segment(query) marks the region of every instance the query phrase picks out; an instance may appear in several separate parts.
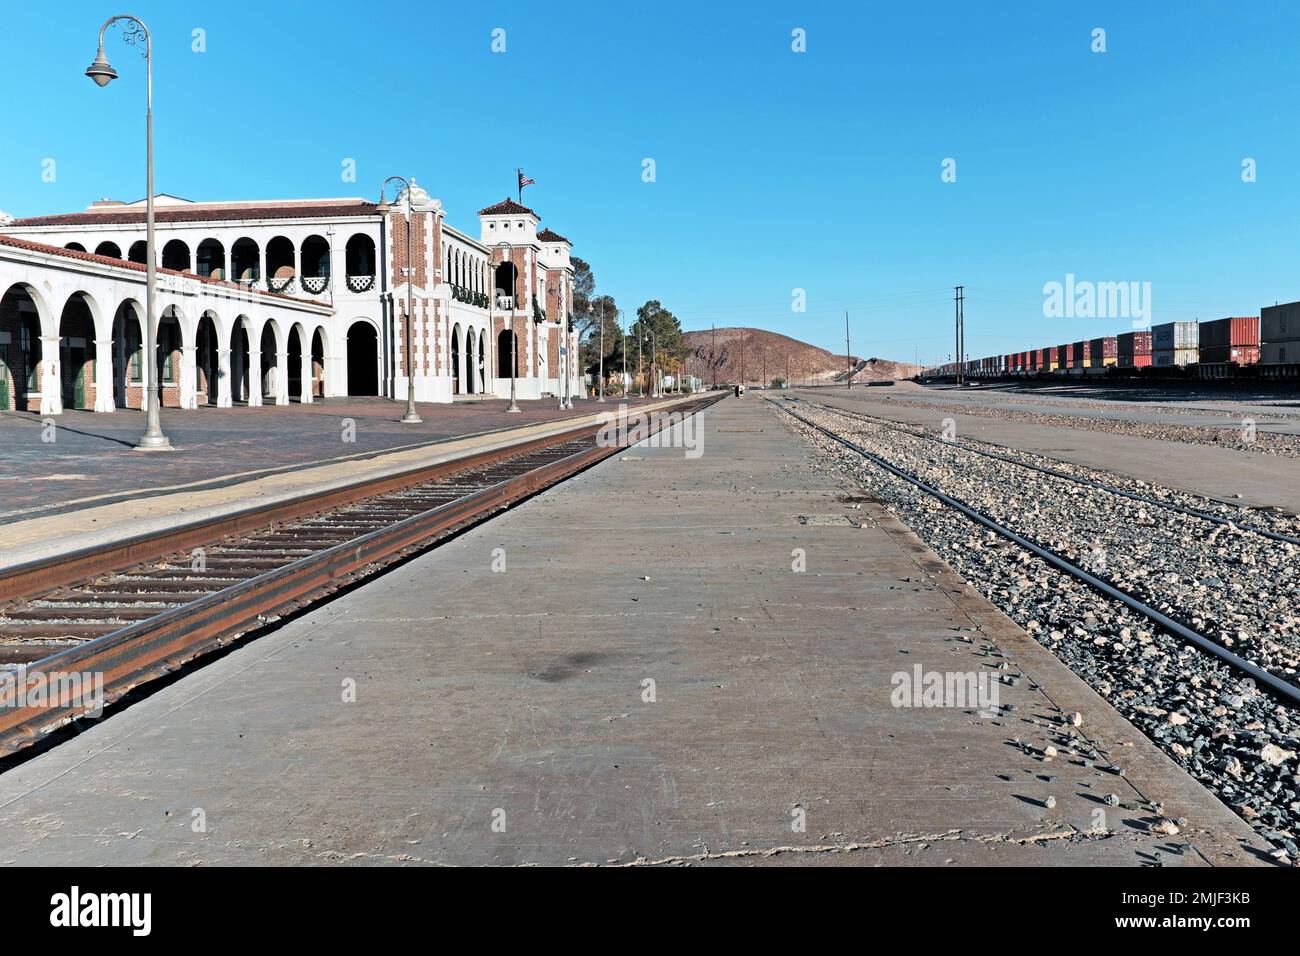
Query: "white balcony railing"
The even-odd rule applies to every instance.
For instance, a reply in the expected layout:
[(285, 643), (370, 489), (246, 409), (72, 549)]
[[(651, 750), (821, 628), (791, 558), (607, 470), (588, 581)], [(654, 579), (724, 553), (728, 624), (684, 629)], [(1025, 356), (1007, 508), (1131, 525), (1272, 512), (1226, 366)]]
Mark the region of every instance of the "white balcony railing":
[(266, 284), (268, 290), (275, 293), (287, 293), (291, 291), (293, 287), (295, 277), (293, 275), (279, 278), (271, 277), (267, 277)]
[(301, 285), (304, 292), (315, 295), (322, 293), (329, 288), (330, 280), (330, 276), (322, 276), (318, 277), (302, 277), (301, 281)]
[(356, 293), (363, 293), (373, 289), (375, 282), (375, 275), (365, 275), (355, 276), (349, 275), (347, 278), (347, 286), (350, 291)]
[(497, 295), (495, 298), (495, 307), (499, 310), (513, 310), (514, 306), (514, 297), (506, 295)]

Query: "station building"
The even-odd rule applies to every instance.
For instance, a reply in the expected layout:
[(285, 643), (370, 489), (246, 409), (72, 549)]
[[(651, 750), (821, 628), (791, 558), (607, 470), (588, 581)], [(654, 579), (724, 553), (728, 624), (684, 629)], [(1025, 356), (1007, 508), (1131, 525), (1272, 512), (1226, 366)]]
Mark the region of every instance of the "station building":
[[(163, 194), (155, 197), (159, 371), (163, 404), (174, 407), (286, 404), (333, 396), (375, 395), (404, 400), (412, 376), (417, 402), (450, 402), (462, 396), (509, 396), (513, 360), (518, 398), (535, 399), (579, 392), (582, 378), (572, 317), (571, 243), (545, 228), (534, 211), (509, 198), (480, 210), (477, 239), (448, 225), (442, 204), (413, 182), (408, 250), (407, 191), (393, 199), (385, 215), (375, 203), (357, 198), (199, 203)], [(56, 414), (69, 407), (105, 412), (142, 406), (146, 203), (103, 201), (77, 213), (0, 221), (0, 406)], [(404, 354), (408, 283), (413, 305), (412, 356)]]

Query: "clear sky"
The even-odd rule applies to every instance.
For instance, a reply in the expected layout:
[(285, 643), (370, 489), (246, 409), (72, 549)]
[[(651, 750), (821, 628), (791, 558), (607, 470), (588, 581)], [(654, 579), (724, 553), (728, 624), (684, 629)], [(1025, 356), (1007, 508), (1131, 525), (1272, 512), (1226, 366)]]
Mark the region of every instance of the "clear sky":
[[(952, 285), (965, 283), (968, 353), (977, 356), (1126, 330), (1127, 320), (1045, 319), (1043, 285), (1073, 273), (1082, 280), (1151, 282), (1154, 321), (1256, 314), (1261, 305), (1300, 298), (1300, 110), (1300, 3), (1290, 2), (950, 3), (587, 2), (349, 3), (228, 0), (203, 6), (162, 0), (133, 0), (122, 8), (143, 17), (154, 32), (158, 190), (198, 200), (373, 195), (385, 176), (412, 175), (446, 205), (452, 224), (476, 235), (475, 210), (513, 193), (516, 165), (537, 181), (524, 198), (593, 265), (599, 287), (628, 308), (657, 297), (691, 329), (743, 324), (779, 331), (833, 349), (843, 348), (843, 310), (850, 310), (854, 353), (900, 359), (941, 360), (951, 349)], [(84, 77), (99, 25), (119, 4), (61, 0), (56, 6), (9, 3), (0, 84), (7, 101), (0, 164), (0, 209), (19, 216), (78, 210), (96, 198), (143, 196), (143, 60), (113, 35), (106, 52), (123, 78), (102, 91)], [(944, 159), (956, 160), (956, 182), (940, 181)], [(1245, 157), (1257, 163), (1257, 182), (1241, 181)], [(505, 29), (506, 52), (491, 51), (493, 29)], [(795, 28), (806, 30), (806, 53), (791, 50)], [(807, 312), (790, 309), (796, 288), (806, 290)], [(340, 180), (346, 159), (356, 160), (357, 182)], [(1106, 30), (1106, 53), (1091, 51), (1097, 27)], [(205, 30), (206, 52), (192, 52), (194, 29)], [(655, 182), (641, 179), (645, 158), (655, 160)], [(41, 180), (46, 159), (56, 161), (54, 182)]]

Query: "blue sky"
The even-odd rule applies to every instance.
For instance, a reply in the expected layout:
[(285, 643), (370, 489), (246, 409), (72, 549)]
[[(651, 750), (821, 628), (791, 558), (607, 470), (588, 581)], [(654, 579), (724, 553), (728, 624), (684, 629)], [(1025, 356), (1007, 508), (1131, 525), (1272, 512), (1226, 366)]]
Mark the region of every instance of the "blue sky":
[[(1042, 286), (1071, 272), (1082, 280), (1151, 282), (1155, 321), (1255, 314), (1261, 305), (1300, 298), (1299, 5), (1292, 3), (736, 3), (508, 2), (379, 6), (348, 2), (228, 2), (208, 6), (136, 0), (125, 6), (154, 30), (158, 190), (200, 200), (373, 194), (388, 174), (413, 175), (446, 205), (453, 225), (474, 232), (476, 209), (512, 193), (516, 165), (537, 181), (524, 198), (594, 266), (599, 286), (627, 308), (657, 297), (691, 329), (746, 323), (842, 350), (844, 309), (849, 310), (856, 354), (937, 360), (951, 351), (952, 285), (966, 284), (967, 350), (973, 357), (1125, 330), (1127, 320), (1045, 319)], [(143, 194), (143, 60), (112, 36), (106, 51), (123, 79), (100, 91), (81, 74), (94, 53), (96, 30), (115, 5), (61, 0), (57, 17), (35, 5), (10, 6), (0, 80), (10, 99), (0, 160), (0, 209), (19, 216), (75, 210), (102, 196), (135, 200)], [(341, 182), (342, 161), (356, 159), (358, 182)], [(790, 50), (794, 28), (806, 29), (807, 53)], [(506, 30), (506, 53), (491, 52), (492, 29)], [(941, 182), (941, 162), (956, 159), (957, 182)], [(1257, 161), (1257, 183), (1241, 182), (1245, 157)], [(1090, 51), (1095, 27), (1106, 29), (1106, 53)], [(790, 310), (795, 288), (807, 290), (807, 312)], [(206, 53), (190, 50), (195, 28), (206, 31)], [(46, 158), (58, 162), (55, 183), (40, 179)], [(641, 181), (646, 157), (656, 161), (656, 182)]]

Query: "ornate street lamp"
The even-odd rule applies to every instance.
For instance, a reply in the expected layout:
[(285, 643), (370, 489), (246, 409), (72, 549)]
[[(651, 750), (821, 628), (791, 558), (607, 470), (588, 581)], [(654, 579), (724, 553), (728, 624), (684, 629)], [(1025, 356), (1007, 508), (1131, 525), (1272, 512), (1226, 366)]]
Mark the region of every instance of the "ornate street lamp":
[(161, 428), (157, 346), (157, 323), (155, 311), (156, 273), (155, 244), (153, 127), (152, 106), (152, 57), (151, 36), (142, 21), (132, 15), (118, 15), (110, 18), (102, 25), (99, 34), (97, 55), (84, 73), (99, 86), (104, 87), (119, 76), (105, 58), (103, 40), (105, 30), (114, 23), (124, 20), (123, 38), (131, 46), (143, 45), (147, 76), (146, 147), (146, 314), (145, 323), (146, 341), (144, 346), (148, 372), (145, 378), (143, 403), (146, 414), (146, 430), (134, 447), (142, 451), (160, 451), (173, 450), (173, 446)]
[(391, 182), (401, 182), (405, 188), (407, 202), (406, 233), (405, 251), (407, 264), (403, 271), (407, 281), (407, 302), (405, 328), (405, 353), (407, 364), (408, 389), (406, 410), (400, 422), (410, 424), (422, 423), (415, 407), (415, 363), (412, 340), (414, 259), (411, 241), (411, 225), (413, 217), (412, 187), (409, 181), (402, 176), (391, 176), (382, 183), (377, 212), (386, 217), (391, 212), (391, 206), (385, 198), (384, 188)]
[(598, 389), (598, 402), (602, 403), (605, 401), (603, 393), (604, 373), (604, 333), (605, 323), (604, 300), (602, 297), (601, 305), (599, 370), (597, 387)]

